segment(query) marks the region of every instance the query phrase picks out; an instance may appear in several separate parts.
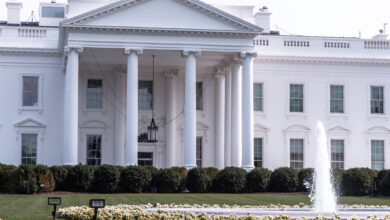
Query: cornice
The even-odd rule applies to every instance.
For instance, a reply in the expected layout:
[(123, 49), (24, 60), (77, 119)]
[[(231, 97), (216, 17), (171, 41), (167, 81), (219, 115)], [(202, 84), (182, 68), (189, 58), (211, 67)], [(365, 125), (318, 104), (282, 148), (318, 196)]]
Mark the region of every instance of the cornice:
[(53, 56), (58, 56), (58, 57), (62, 56), (58, 49), (51, 49), (33, 48), (24, 48), (6, 47), (0, 47), (0, 54), (5, 54), (7, 55), (11, 54), (20, 55), (34, 55)]
[(261, 53), (259, 53), (257, 57), (256, 57), (254, 61), (257, 62), (270, 62), (293, 63), (316, 64), (357, 64), (380, 65), (390, 65), (390, 59), (378, 59), (366, 58), (362, 58), (332, 57), (314, 57), (292, 56), (273, 56), (261, 55)]
[(258, 33), (247, 31), (222, 30), (195, 29), (168, 28), (139, 27), (110, 26), (104, 26), (82, 25), (75, 25), (69, 24), (61, 26), (68, 31), (82, 30), (87, 31), (119, 32), (140, 33), (150, 33), (158, 35), (159, 34), (177, 34), (181, 35), (202, 36), (214, 36), (235, 37), (239, 36), (244, 37), (253, 38), (259, 35)]

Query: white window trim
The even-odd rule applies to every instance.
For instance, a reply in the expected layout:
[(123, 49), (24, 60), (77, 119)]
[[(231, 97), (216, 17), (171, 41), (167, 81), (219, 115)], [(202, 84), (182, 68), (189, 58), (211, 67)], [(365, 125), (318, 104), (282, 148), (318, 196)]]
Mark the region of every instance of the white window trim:
[[(303, 117), (305, 120), (307, 117), (307, 92), (308, 88), (307, 87), (307, 83), (304, 81), (288, 81), (286, 85), (286, 108), (286, 118), (288, 119), (291, 117)], [(290, 112), (290, 85), (293, 85), (291, 84), (298, 85), (302, 85), (303, 87), (303, 112)]]
[(21, 164), (22, 146), (22, 134), (37, 134), (37, 155), (36, 164), (40, 164), (44, 163), (44, 162), (41, 157), (42, 151), (43, 153), (44, 138), (46, 125), (35, 120), (31, 118), (28, 118), (24, 120), (15, 124), (16, 132), (16, 146), (18, 158), (18, 164)]
[[(311, 131), (307, 126), (300, 124), (292, 124), (288, 126), (282, 131), (285, 133), (285, 143), (284, 145), (288, 148), (286, 149), (285, 150), (284, 159), (285, 163), (284, 166), (289, 167), (290, 167), (290, 139), (303, 139), (304, 146), (303, 147), (303, 168), (306, 168), (308, 163), (307, 158), (309, 158), (307, 146), (310, 146), (309, 137), (309, 135)], [(298, 126), (303, 128), (299, 130), (295, 130), (289, 129), (295, 127)]]
[[(37, 111), (40, 115), (43, 111), (43, 90), (44, 76), (43, 74), (31, 73), (20, 73), (19, 76), (19, 93), (18, 109), (19, 114), (23, 113), (25, 111)], [(38, 105), (36, 106), (23, 106), (23, 77), (26, 76), (38, 77)]]
[(267, 109), (266, 100), (266, 94), (267, 88), (266, 90), (267, 83), (264, 81), (254, 81), (254, 84), (262, 84), (262, 91), (263, 89), (262, 93), (263, 97), (262, 98), (262, 111), (252, 111), (254, 112), (254, 116), (263, 116), (261, 117), (266, 118)]
[[(84, 103), (82, 107), (82, 111), (84, 115), (93, 112), (103, 113), (101, 114), (104, 115), (107, 113), (107, 104), (105, 100), (105, 91), (108, 91), (107, 82), (106, 78), (104, 75), (100, 74), (84, 74), (83, 77), (83, 85), (85, 86), (80, 96), (81, 100), (84, 100)], [(88, 103), (88, 80), (90, 79), (98, 79), (102, 80), (102, 107), (101, 109), (95, 108), (89, 108), (87, 107)]]
[[(262, 167), (264, 168), (268, 168), (272, 160), (271, 161), (271, 157), (268, 157), (268, 147), (267, 149), (268, 143), (268, 136), (269, 128), (267, 128), (261, 125), (256, 123), (255, 125), (254, 123), (254, 138), (259, 138), (263, 139), (262, 152)], [(270, 160), (267, 159), (270, 158)]]
[(205, 99), (206, 93), (206, 86), (205, 84), (206, 80), (204, 77), (203, 79), (197, 78), (196, 80), (197, 84), (198, 82), (202, 82), (202, 101), (203, 107), (202, 105), (202, 110), (196, 110), (197, 115), (201, 115), (204, 119), (207, 114), (207, 99)]
[[(328, 149), (330, 149), (329, 152), (329, 158), (331, 161), (331, 140), (343, 140), (344, 142), (344, 170), (346, 170), (350, 168), (349, 162), (350, 150), (349, 152), (350, 146), (350, 130), (345, 128), (344, 126), (338, 124), (333, 126), (329, 129), (327, 129), (326, 134), (327, 132)], [(332, 130), (335, 128), (339, 128), (338, 127), (346, 130), (345, 131), (337, 130)]]
[[(327, 114), (327, 118), (330, 119), (334, 118), (337, 120), (341, 118), (342, 119), (347, 120), (349, 115), (348, 96), (348, 85), (346, 82), (336, 81), (332, 81), (328, 83), (327, 88), (327, 111), (326, 109)], [(343, 86), (344, 99), (343, 102), (344, 113), (332, 113), (330, 110), (330, 106), (331, 96), (330, 94), (331, 90), (331, 86)]]
[[(373, 82), (368, 84), (368, 88), (367, 97), (368, 97), (367, 102), (367, 112), (368, 120), (379, 119), (385, 119), (387, 122), (389, 118), (389, 116), (387, 113), (387, 109), (389, 109), (387, 98), (388, 95), (386, 94), (387, 92), (386, 85), (382, 83), (377, 83)], [(383, 88), (384, 97), (383, 102), (384, 100), (383, 112), (385, 113), (381, 114), (377, 114), (371, 113), (371, 86), (382, 86)]]
[[(107, 131), (109, 127), (104, 123), (99, 121), (93, 120), (84, 123), (80, 126), (80, 130), (79, 132), (80, 138), (78, 150), (78, 162), (82, 164), (87, 164), (87, 135), (100, 135), (102, 136), (101, 145), (101, 165), (111, 163), (111, 159), (106, 156), (106, 152), (107, 152), (111, 152), (113, 148), (110, 148), (110, 145), (108, 143), (108, 136)], [(106, 147), (108, 148), (110, 149), (105, 150)], [(107, 153), (108, 156), (111, 153)]]
[[(156, 90), (155, 92), (156, 86), (157, 77), (155, 75), (155, 79), (153, 82), (153, 77), (151, 76), (140, 76), (138, 80), (138, 82), (137, 87), (140, 81), (152, 81), (152, 92), (153, 90), (152, 99), (152, 109), (139, 109), (138, 102), (137, 103), (137, 108), (140, 113), (145, 113), (152, 114), (153, 111), (156, 115)], [(138, 98), (138, 88), (137, 90), (137, 100)]]
[(302, 169), (306, 168), (307, 149), (306, 146), (308, 146), (308, 141), (307, 143), (308, 138), (304, 135), (300, 134), (301, 135), (295, 134), (290, 134), (288, 135), (287, 136), (287, 143), (288, 149), (287, 147), (288, 155), (287, 153), (288, 159), (288, 164), (286, 164), (286, 167), (292, 167), (290, 166), (291, 162), (290, 153), (291, 145), (290, 140), (293, 139), (302, 139), (303, 141), (303, 167)]
[[(387, 152), (390, 152), (390, 129), (387, 130), (389, 131), (383, 132), (373, 132), (367, 131), (366, 134), (366, 159), (367, 167), (371, 168), (371, 140), (383, 140), (384, 142), (384, 156), (385, 154), (384, 161), (384, 169), (390, 169), (390, 154)], [(377, 125), (379, 126), (371, 126), (371, 128), (376, 127), (385, 127), (383, 126)]]

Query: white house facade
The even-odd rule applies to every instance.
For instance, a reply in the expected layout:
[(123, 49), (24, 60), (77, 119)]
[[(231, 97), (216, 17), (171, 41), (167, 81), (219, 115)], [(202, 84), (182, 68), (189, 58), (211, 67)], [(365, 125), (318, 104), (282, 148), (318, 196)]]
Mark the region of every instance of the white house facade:
[(39, 22), (20, 20), (21, 2), (7, 1), (7, 20), (0, 23), (0, 163), (19, 164), (73, 165), (78, 164), (152, 165), (159, 168), (182, 166), (188, 168), (237, 166), (249, 170), (255, 167), (275, 168), (287, 166), (298, 169), (313, 167), (316, 143), (315, 123), (319, 120), (323, 122), (327, 132), (333, 168), (370, 167), (376, 169), (390, 169), (390, 44), (384, 32), (370, 39), (281, 35), (270, 29), (270, 13), (266, 7), (254, 10), (254, 6), (210, 5), (198, 0), (68, 0), (68, 4), (54, 3), (41, 3), (39, 7)]

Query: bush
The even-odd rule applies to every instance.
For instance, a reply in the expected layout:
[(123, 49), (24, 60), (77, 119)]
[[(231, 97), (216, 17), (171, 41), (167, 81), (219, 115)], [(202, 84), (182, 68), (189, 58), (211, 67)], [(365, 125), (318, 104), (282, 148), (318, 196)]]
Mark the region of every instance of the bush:
[(85, 165), (76, 165), (78, 166), (73, 166), (69, 171), (68, 175), (67, 182), (69, 185), (69, 189), (74, 192), (89, 192), (91, 189), (92, 184), (94, 177), (94, 172), (95, 168), (93, 166)]
[(158, 175), (159, 171), (158, 169), (152, 166), (145, 166), (146, 169), (150, 172), (151, 176), (151, 180), (148, 186), (147, 186), (145, 191), (148, 192), (155, 192), (157, 191), (156, 186), (156, 176)]
[(310, 190), (313, 185), (314, 179), (314, 169), (312, 168), (307, 168), (300, 170), (298, 173), (298, 191), (302, 192), (306, 192), (310, 191)]
[(216, 175), (219, 171), (217, 168), (213, 167), (208, 167), (203, 169), (205, 170), (205, 171), (210, 181), (209, 180), (209, 184), (207, 188), (207, 192), (213, 191), (213, 185), (212, 187), (213, 180)]
[(246, 187), (249, 192), (265, 192), (268, 187), (269, 181), (270, 181), (270, 177), (272, 173), (270, 170), (263, 168), (256, 168), (247, 173), (246, 176)]
[(145, 192), (147, 188), (150, 184), (152, 177), (150, 172), (147, 168), (140, 166), (128, 166), (122, 170), (120, 177), (120, 182), (121, 190), (124, 192), (136, 193)]
[(298, 184), (298, 173), (295, 169), (287, 167), (282, 167), (273, 171), (270, 178), (270, 184), (269, 186), (271, 191), (276, 192), (294, 192), (297, 190)]
[(0, 164), (0, 193), (9, 193), (10, 191), (12, 173), (15, 171), (16, 167), (12, 165), (8, 165)]
[(374, 176), (376, 176), (377, 172), (368, 168), (353, 168), (344, 172), (342, 179), (341, 186), (343, 195), (350, 196), (362, 196), (371, 194), (372, 190)]
[(377, 177), (378, 175), (377, 183), (377, 187), (379, 191), (382, 195), (389, 196), (390, 196), (390, 170), (382, 170), (378, 173)]
[(241, 192), (245, 189), (246, 181), (246, 171), (243, 169), (235, 167), (227, 167), (217, 173), (213, 180), (213, 190), (217, 192), (232, 193), (237, 193)]
[(341, 184), (344, 171), (345, 170), (334, 168), (336, 169), (332, 169), (332, 182), (334, 190), (337, 195), (342, 195), (341, 188)]
[(36, 175), (34, 171), (34, 167), (30, 165), (20, 165), (19, 167), (15, 169), (11, 176), (12, 182), (11, 180), (12, 184), (10, 187), (10, 191), (14, 193), (32, 194), (33, 193), (37, 192), (38, 188), (37, 182), (36, 179)]
[(120, 178), (121, 173), (119, 171), (116, 166), (108, 165), (102, 165), (95, 169), (94, 175), (93, 186), (92, 188), (95, 192), (108, 193), (116, 192)]
[(161, 169), (157, 175), (156, 178), (156, 184), (157, 192), (162, 193), (169, 193), (178, 192), (180, 188), (180, 177), (178, 172), (174, 169), (170, 168), (171, 169)]
[(208, 187), (210, 184), (210, 180), (204, 168), (194, 168), (188, 171), (186, 186), (186, 187), (190, 192), (195, 193), (203, 193), (207, 192)]
[(51, 166), (50, 169), (53, 175), (55, 183), (55, 189), (56, 191), (65, 190), (69, 190), (69, 187), (67, 181), (69, 171), (71, 168), (71, 166)]
[(36, 175), (36, 180), (39, 192), (53, 192), (55, 188), (55, 181), (53, 175), (51, 171), (47, 166), (43, 165), (37, 165), (34, 167), (34, 171)]
[(185, 191), (186, 187), (186, 182), (188, 171), (186, 168), (182, 167), (172, 167), (168, 169), (171, 169), (179, 174), (180, 181), (180, 185), (177, 191), (178, 192), (180, 192)]

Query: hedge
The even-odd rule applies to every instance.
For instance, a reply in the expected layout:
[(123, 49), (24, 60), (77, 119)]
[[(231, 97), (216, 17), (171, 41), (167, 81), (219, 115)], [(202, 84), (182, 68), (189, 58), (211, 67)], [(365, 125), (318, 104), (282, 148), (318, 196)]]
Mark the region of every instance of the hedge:
[(151, 173), (150, 172), (147, 168), (140, 166), (129, 166), (125, 168), (121, 171), (120, 178), (120, 183), (121, 191), (123, 192), (136, 193), (145, 192), (150, 183), (152, 179)]
[(34, 167), (34, 171), (36, 175), (36, 180), (39, 192), (53, 192), (55, 188), (55, 181), (53, 175), (51, 171), (48, 166), (42, 165), (37, 165), (35, 166)]
[(314, 177), (314, 169), (312, 168), (307, 168), (300, 170), (298, 173), (298, 191), (305, 192), (311, 191), (310, 190), (313, 185)]
[(37, 192), (38, 188), (37, 182), (36, 179), (36, 175), (34, 171), (34, 166), (28, 165), (21, 165), (12, 172), (11, 179), (10, 192), (15, 193), (27, 194), (31, 194)]
[(234, 193), (239, 193), (244, 191), (246, 184), (246, 171), (243, 169), (235, 167), (227, 167), (217, 173), (213, 180), (213, 191), (217, 192)]
[(264, 168), (256, 168), (246, 174), (246, 187), (249, 193), (250, 192), (265, 192), (268, 188), (269, 183), (271, 174), (272, 174), (272, 171), (269, 170)]
[(95, 169), (93, 182), (92, 187), (93, 185), (92, 190), (95, 192), (108, 193), (112, 193), (117, 191), (118, 185), (120, 178), (121, 173), (117, 167), (112, 165), (105, 165), (107, 164), (100, 166)]
[(87, 165), (78, 165), (71, 168), (70, 168), (67, 179), (67, 183), (70, 191), (77, 192), (87, 192), (91, 191), (91, 188), (94, 177), (94, 173), (95, 167)]
[(177, 169), (173, 169), (172, 168), (168, 169), (161, 169), (157, 175), (156, 178), (156, 184), (157, 192), (162, 193), (171, 193), (178, 192), (180, 189), (181, 181), (180, 176), (178, 171), (177, 173)]
[(342, 177), (341, 186), (343, 195), (350, 196), (363, 196), (371, 194), (372, 192), (374, 176), (378, 175), (377, 174), (377, 171), (369, 169), (370, 168), (354, 168), (347, 170), (343, 173)]
[(0, 164), (0, 193), (5, 193), (10, 192), (11, 180), (12, 174), (16, 168), (16, 167), (12, 165), (8, 165)]
[(50, 169), (53, 175), (55, 183), (55, 190), (58, 191), (64, 190), (62, 191), (69, 190), (69, 189), (67, 181), (67, 177), (71, 166), (63, 165), (65, 166), (54, 166), (50, 167)]
[(275, 170), (274, 171), (271, 175), (270, 180), (270, 190), (274, 192), (294, 192), (297, 190), (298, 186), (298, 173), (295, 169), (287, 167), (282, 167)]
[(208, 188), (210, 184), (210, 180), (204, 168), (194, 168), (190, 170), (189, 171), (187, 177), (186, 186), (189, 191), (193, 193), (203, 193), (207, 192)]

